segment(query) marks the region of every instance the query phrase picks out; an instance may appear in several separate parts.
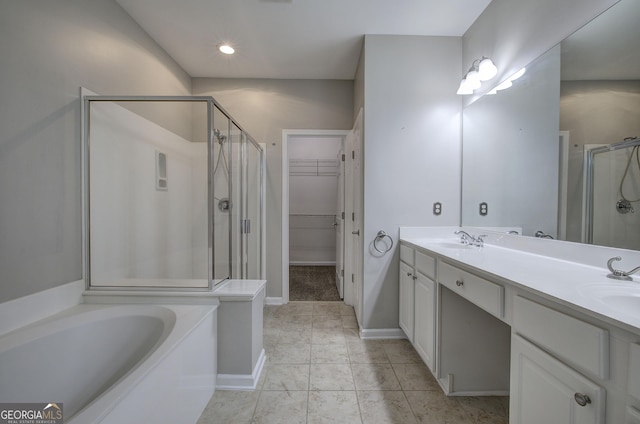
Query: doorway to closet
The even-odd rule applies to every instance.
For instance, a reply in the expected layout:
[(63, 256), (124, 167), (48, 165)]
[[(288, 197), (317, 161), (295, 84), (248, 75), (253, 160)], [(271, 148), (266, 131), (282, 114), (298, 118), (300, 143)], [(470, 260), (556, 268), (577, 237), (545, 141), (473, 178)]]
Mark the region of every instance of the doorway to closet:
[(344, 199), (344, 167), (343, 152), (347, 131), (310, 131), (297, 131), (285, 137), (286, 151), (283, 176), (283, 196), (288, 201), (283, 203), (283, 210), (287, 223), (283, 223), (283, 232), (287, 232), (288, 249), (286, 257), (283, 252), (283, 269), (286, 265), (288, 277), (288, 301), (340, 301), (343, 297), (343, 283), (344, 227), (343, 223)]

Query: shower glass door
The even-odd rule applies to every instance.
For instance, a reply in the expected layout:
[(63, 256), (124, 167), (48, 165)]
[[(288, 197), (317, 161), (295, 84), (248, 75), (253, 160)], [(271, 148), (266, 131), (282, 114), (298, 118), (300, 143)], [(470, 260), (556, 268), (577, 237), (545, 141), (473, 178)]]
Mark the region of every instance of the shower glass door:
[(205, 290), (229, 278), (264, 278), (264, 261), (262, 220), (264, 196), (263, 192), (264, 152), (211, 97), (174, 97), (98, 96), (85, 93), (82, 108), (84, 141), (82, 149), (83, 163), (85, 275), (88, 288), (170, 289)]
[(594, 148), (587, 152), (591, 159), (587, 159), (586, 197), (587, 204), (586, 225), (586, 234), (591, 237), (587, 241), (594, 244), (636, 250), (640, 250), (640, 209), (640, 188), (640, 139), (635, 142), (625, 142)]
[(213, 274), (214, 284), (231, 276), (230, 262), (231, 244), (230, 214), (234, 203), (231, 198), (232, 144), (230, 140), (230, 118), (216, 105), (213, 112), (213, 141), (212, 174), (211, 183), (213, 187), (213, 233), (214, 237), (213, 246)]
[(243, 278), (254, 279), (259, 279), (263, 278), (262, 269), (262, 208), (262, 197), (263, 153), (261, 148), (251, 138), (244, 136), (244, 149), (245, 155), (243, 178), (243, 190), (244, 194), (243, 209), (244, 221), (242, 230), (243, 260), (243, 268), (242, 272)]

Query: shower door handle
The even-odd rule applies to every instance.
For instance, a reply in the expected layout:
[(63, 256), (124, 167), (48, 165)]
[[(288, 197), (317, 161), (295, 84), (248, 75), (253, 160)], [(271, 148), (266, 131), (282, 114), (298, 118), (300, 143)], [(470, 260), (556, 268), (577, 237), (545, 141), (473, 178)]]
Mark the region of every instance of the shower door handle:
[(358, 235), (358, 236), (360, 235), (360, 231), (358, 230), (354, 231), (352, 231), (353, 236), (354, 235)]

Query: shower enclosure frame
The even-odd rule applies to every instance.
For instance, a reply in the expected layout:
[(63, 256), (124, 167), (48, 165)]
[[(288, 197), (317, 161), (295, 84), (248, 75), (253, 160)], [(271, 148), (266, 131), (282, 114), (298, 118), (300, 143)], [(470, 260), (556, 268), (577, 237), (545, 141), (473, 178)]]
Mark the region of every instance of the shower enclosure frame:
[(585, 149), (585, 167), (584, 190), (584, 206), (583, 234), (584, 234), (582, 242), (590, 244), (593, 244), (593, 228), (594, 206), (594, 171), (595, 155), (637, 146), (640, 146), (640, 138), (637, 137), (623, 141), (589, 149)]
[[(252, 138), (212, 96), (154, 96), (118, 95), (97, 95), (81, 87), (80, 92), (81, 104), (81, 142), (82, 206), (83, 279), (87, 290), (110, 290), (175, 291), (177, 287), (148, 286), (115, 287), (111, 286), (91, 286), (91, 226), (90, 203), (90, 107), (92, 102), (154, 102), (207, 103), (207, 185), (208, 225), (207, 232), (208, 248), (207, 287), (188, 287), (180, 288), (181, 291), (209, 291), (222, 282), (232, 278), (241, 278), (244, 276), (233, 276), (233, 242), (231, 214), (229, 220), (228, 236), (229, 244), (228, 249), (229, 253), (228, 266), (229, 275), (214, 284), (215, 276), (215, 252), (213, 215), (215, 206), (213, 172), (215, 135), (214, 130), (214, 112), (216, 108), (226, 117), (231, 125), (235, 125), (240, 131), (243, 139), (252, 144), (260, 154), (260, 177), (258, 214), (260, 218), (258, 270), (259, 278), (264, 278), (264, 257), (265, 253), (264, 226), (264, 184), (265, 172), (263, 147)], [(229, 177), (228, 185), (229, 197), (233, 192), (233, 179)], [(243, 148), (240, 153), (242, 162), (246, 155), (246, 144), (242, 143)], [(231, 176), (232, 161), (229, 154), (229, 175)], [(241, 194), (240, 197), (243, 201), (245, 197)]]

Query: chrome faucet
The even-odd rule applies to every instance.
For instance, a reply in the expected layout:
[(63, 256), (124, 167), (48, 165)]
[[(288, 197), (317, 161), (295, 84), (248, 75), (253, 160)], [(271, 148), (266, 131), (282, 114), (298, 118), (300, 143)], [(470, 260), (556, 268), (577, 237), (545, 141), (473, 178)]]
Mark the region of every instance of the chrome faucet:
[(488, 235), (482, 235), (475, 237), (471, 235), (465, 231), (461, 230), (458, 230), (453, 233), (457, 235), (460, 234), (460, 242), (465, 245), (470, 245), (479, 247), (483, 247), (484, 239)]
[(540, 230), (539, 230), (535, 233), (535, 237), (540, 238), (554, 239), (554, 237), (548, 234), (547, 234)]
[(474, 246), (481, 247), (485, 246), (484, 245), (484, 238), (488, 236), (486, 235), (480, 235), (475, 238)]
[(476, 240), (473, 236), (466, 232), (462, 230), (458, 230), (453, 233), (457, 235), (460, 234), (460, 242), (465, 245), (467, 245), (474, 244)]
[(612, 272), (606, 276), (609, 278), (619, 280), (628, 281), (632, 281), (631, 275), (640, 270), (640, 266), (637, 267), (631, 270), (626, 272), (621, 270), (617, 270), (613, 268), (613, 262), (623, 260), (620, 256), (610, 258), (607, 262), (607, 267)]

